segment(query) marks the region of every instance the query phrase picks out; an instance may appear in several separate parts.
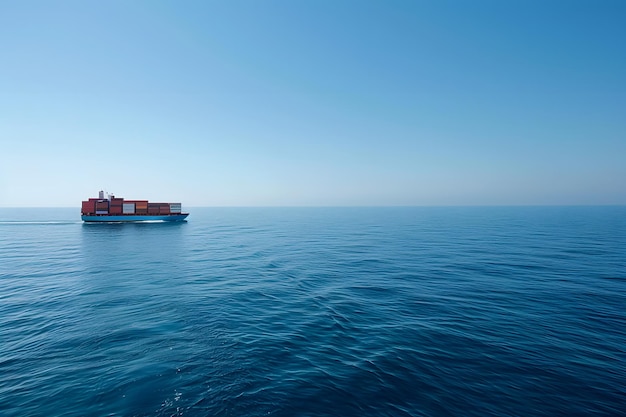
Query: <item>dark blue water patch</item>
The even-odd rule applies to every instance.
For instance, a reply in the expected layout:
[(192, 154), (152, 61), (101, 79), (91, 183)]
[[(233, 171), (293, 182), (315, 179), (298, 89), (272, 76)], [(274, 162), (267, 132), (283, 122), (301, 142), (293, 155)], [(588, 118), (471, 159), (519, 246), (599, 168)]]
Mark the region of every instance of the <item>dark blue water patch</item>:
[(475, 208), (194, 209), (188, 223), (87, 225), (78, 222), (75, 210), (0, 210), (0, 415), (268, 416), (372, 415), (379, 416), (624, 415), (626, 368), (626, 208), (621, 207)]

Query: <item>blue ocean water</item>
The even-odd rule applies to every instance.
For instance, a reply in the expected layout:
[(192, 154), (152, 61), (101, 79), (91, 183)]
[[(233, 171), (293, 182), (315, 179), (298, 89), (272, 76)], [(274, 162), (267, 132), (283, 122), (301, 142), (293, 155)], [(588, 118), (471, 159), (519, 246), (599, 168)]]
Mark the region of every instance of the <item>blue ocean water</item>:
[(193, 208), (188, 222), (175, 224), (81, 224), (76, 209), (0, 209), (0, 415), (5, 416), (466, 416), (626, 416), (626, 207), (432, 208)]

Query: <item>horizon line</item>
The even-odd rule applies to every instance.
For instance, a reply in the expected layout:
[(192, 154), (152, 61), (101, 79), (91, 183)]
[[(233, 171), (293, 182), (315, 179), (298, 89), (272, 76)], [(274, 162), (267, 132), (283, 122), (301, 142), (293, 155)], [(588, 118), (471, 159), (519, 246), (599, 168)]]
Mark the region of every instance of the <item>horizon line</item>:
[[(626, 203), (621, 203), (595, 204), (591, 203), (579, 204), (562, 204), (558, 203), (552, 204), (539, 204), (529, 203), (527, 204), (441, 204), (405, 205), (401, 204), (395, 205), (194, 205), (184, 206), (187, 208), (453, 208), (474, 207), (478, 208), (482, 207), (486, 208), (491, 207), (587, 207), (626, 207)], [(75, 209), (80, 210), (80, 207), (72, 206), (0, 206), (0, 209)]]

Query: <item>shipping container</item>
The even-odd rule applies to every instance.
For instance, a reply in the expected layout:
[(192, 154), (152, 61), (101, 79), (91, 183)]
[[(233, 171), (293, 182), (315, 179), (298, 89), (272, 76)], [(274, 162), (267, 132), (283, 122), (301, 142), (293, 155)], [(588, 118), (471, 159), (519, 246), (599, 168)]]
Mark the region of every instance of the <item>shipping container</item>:
[(133, 203), (129, 203), (125, 202), (127, 203), (123, 203), (123, 214), (134, 214), (135, 212), (135, 204)]
[(117, 198), (110, 193), (106, 199), (104, 192), (100, 192), (99, 198), (90, 198), (82, 202), (81, 208), (83, 221), (88, 222), (110, 222), (137, 221), (137, 218), (144, 220), (183, 221), (189, 214), (182, 212), (181, 203), (156, 203), (145, 200), (126, 200), (122, 198)]
[(153, 203), (147, 200), (126, 200), (122, 198), (117, 198), (113, 195), (109, 193), (108, 198), (103, 197), (105, 193), (101, 191), (98, 198), (90, 198), (82, 202), (81, 208), (82, 214), (82, 220), (86, 222), (119, 222), (143, 220), (182, 221), (190, 214), (182, 212), (181, 203)]
[(82, 201), (82, 213), (86, 213), (90, 214), (95, 212), (95, 201)]

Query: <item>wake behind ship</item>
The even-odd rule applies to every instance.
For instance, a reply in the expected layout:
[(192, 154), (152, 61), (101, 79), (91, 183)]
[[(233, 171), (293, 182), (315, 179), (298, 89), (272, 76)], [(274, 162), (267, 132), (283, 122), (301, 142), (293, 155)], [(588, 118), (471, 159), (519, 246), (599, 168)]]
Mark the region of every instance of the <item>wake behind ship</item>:
[(183, 213), (181, 207), (181, 203), (152, 203), (147, 200), (126, 200), (123, 198), (117, 198), (113, 195), (109, 195), (105, 198), (103, 191), (99, 191), (99, 198), (90, 198), (86, 201), (82, 201), (81, 219), (85, 222), (129, 222), (152, 221), (161, 221), (172, 222), (185, 220), (189, 213)]

